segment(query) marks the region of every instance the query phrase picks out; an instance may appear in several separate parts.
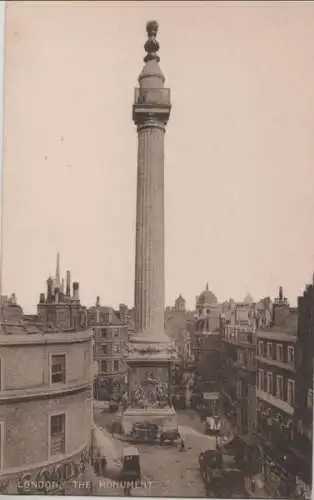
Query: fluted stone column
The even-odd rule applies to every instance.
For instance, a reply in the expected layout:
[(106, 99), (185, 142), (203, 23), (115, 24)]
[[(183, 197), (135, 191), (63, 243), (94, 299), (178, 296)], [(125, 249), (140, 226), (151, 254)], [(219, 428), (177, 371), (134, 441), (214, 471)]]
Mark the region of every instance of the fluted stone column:
[(156, 120), (148, 120), (138, 127), (138, 170), (137, 193), (136, 242), (135, 287), (135, 324), (137, 332), (145, 332), (157, 335), (164, 331), (164, 304), (165, 300), (164, 285), (164, 125)]

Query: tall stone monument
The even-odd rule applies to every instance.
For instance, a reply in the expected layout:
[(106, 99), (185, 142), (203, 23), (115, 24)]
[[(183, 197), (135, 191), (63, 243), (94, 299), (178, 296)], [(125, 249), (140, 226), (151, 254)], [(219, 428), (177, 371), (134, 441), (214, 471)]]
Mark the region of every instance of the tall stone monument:
[(144, 60), (145, 64), (139, 78), (139, 87), (135, 89), (135, 98), (133, 106), (133, 119), (137, 127), (138, 137), (137, 209), (136, 220), (135, 294), (135, 322), (136, 332), (129, 341), (127, 360), (129, 368), (129, 385), (127, 406), (122, 418), (122, 426), (124, 434), (138, 440), (159, 440), (163, 433), (178, 431), (176, 414), (172, 406), (171, 381), (172, 364), (176, 354), (174, 347), (164, 329), (165, 284), (164, 269), (164, 142), (165, 128), (169, 118), (171, 109), (170, 96), (170, 89), (164, 87), (165, 78), (159, 66), (159, 44), (156, 39), (158, 28), (157, 21), (147, 22), (148, 39), (144, 46), (146, 53)]

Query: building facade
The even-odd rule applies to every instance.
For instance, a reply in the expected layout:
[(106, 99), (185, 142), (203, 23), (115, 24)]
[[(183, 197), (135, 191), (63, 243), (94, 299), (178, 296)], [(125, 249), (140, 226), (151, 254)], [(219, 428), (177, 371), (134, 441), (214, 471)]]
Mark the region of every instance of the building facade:
[(255, 353), (254, 332), (255, 324), (249, 313), (251, 305), (247, 307), (245, 315), (242, 302), (239, 308), (241, 313), (240, 320), (236, 306), (230, 313), (228, 319), (222, 316), (221, 321), (222, 340), (221, 361), (221, 383), (220, 388), (222, 412), (229, 434), (235, 444), (234, 453), (236, 460), (248, 480), (254, 473), (255, 450), (256, 408), (256, 374)]
[[(0, 431), (1, 435), (0, 450), (0, 485), (2, 493), (52, 493), (67, 494), (70, 480), (81, 475), (88, 468), (92, 419), (92, 382), (91, 377), (92, 341), (90, 332), (85, 328), (67, 329), (48, 328), (38, 320), (24, 320), (20, 309), (20, 318), (16, 314), (16, 304), (9, 304), (2, 309), (3, 314), (0, 329)], [(5, 311), (6, 307), (15, 309), (14, 320), (10, 310)]]
[(206, 407), (208, 414), (212, 414), (216, 415), (219, 409), (219, 388), (221, 372), (221, 342), (220, 319), (222, 311), (222, 305), (218, 303), (217, 298), (213, 292), (209, 290), (208, 283), (203, 292), (196, 297), (196, 302), (195, 307), (196, 313), (191, 326), (192, 351), (194, 359), (194, 378), (192, 402), (194, 407)]
[(93, 357), (97, 367), (97, 372), (94, 383), (94, 396), (96, 400), (103, 401), (113, 399), (119, 400), (123, 393), (127, 380), (127, 365), (125, 359), (126, 351), (126, 347), (128, 340), (128, 334), (129, 316), (127, 306), (121, 304), (118, 313), (109, 307), (104, 307), (100, 306), (100, 300), (97, 296), (96, 305), (88, 309), (88, 323), (93, 332), (94, 343), (93, 352)]
[(297, 311), (291, 308), (280, 286), (279, 295), (273, 305), (272, 323), (270, 327), (257, 330), (257, 388), (256, 392), (257, 398), (257, 435), (259, 440), (261, 473), (261, 478), (267, 494), (274, 498), (283, 497), (291, 497), (295, 490), (295, 458), (291, 448), (294, 442), (295, 385), (296, 381), (296, 353), (297, 331)]
[(296, 370), (295, 387), (294, 444), (296, 471), (296, 496), (303, 500), (310, 500), (312, 497), (312, 486), (313, 448), (313, 371), (314, 349), (314, 280), (312, 284), (307, 286), (303, 296), (299, 297), (298, 302), (298, 325), (296, 346), (295, 366)]
[(259, 471), (258, 460), (260, 453), (256, 437), (257, 419), (256, 407), (257, 403), (256, 396), (256, 331), (257, 325), (269, 326), (271, 322), (271, 301), (267, 298), (255, 303), (249, 293), (242, 302), (236, 302), (231, 299), (223, 304), (223, 310), (221, 316), (221, 333), (222, 337), (221, 360), (221, 379), (220, 390), (224, 432), (230, 442), (230, 449), (244, 475), (247, 491), (254, 494), (255, 488), (255, 479)]

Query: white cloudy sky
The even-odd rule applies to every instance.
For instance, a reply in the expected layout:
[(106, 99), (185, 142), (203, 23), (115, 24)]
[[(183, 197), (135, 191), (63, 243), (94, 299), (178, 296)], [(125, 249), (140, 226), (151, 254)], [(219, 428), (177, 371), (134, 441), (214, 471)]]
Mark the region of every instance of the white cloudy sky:
[(220, 299), (242, 299), (248, 291), (256, 298), (276, 294), (280, 284), (293, 304), (311, 277), (314, 267), (313, 211), (314, 207), (313, 134), (314, 98), (314, 2), (114, 2), (12, 2), (7, 5), (5, 85), (4, 228), (3, 293), (15, 292), (25, 311), (33, 311), (49, 273), (54, 273), (56, 252), (61, 251), (62, 270), (70, 268), (74, 278), (80, 281), (82, 302), (91, 304), (99, 294), (103, 304), (133, 303), (137, 132), (131, 118), (133, 94), (143, 63), (146, 20), (158, 19), (161, 65), (172, 93), (173, 107), (166, 138), (165, 184), (166, 188), (166, 300), (171, 305), (179, 292), (184, 295), (190, 307), (207, 282)]

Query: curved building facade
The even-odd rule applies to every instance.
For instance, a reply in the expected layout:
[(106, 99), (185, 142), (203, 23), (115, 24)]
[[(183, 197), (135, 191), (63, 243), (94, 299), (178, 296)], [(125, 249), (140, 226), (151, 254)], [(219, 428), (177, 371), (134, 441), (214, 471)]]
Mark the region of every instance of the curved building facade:
[(0, 492), (5, 493), (42, 493), (53, 492), (64, 494), (71, 490), (73, 479), (79, 477), (88, 469), (92, 420), (92, 334), (86, 327), (79, 329), (70, 328), (66, 330), (51, 326), (49, 328), (35, 317), (25, 317), (21, 308), (17, 309), (16, 302), (12, 301), (2, 307), (0, 329)]

